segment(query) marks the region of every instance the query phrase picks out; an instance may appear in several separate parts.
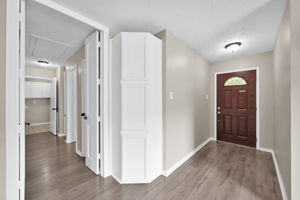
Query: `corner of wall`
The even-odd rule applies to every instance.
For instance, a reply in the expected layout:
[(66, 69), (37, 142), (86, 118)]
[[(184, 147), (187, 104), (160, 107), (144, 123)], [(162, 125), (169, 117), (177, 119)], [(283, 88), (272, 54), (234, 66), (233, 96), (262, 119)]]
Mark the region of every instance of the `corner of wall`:
[[(208, 92), (209, 80), (209, 64), (201, 55), (167, 30), (164, 30), (156, 34), (157, 37), (163, 40), (164, 49), (163, 62), (164, 92), (163, 90), (164, 102), (164, 169), (165, 171), (171, 168), (190, 152), (194, 150), (197, 146), (210, 137), (208, 112), (208, 102), (205, 98)], [(173, 100), (169, 99), (169, 92), (173, 92), (174, 96)], [(186, 135), (178, 134), (174, 138), (174, 132), (184, 132)], [(177, 116), (181, 116), (185, 120), (180, 120)], [(176, 148), (179, 144), (182, 148), (179, 150)], [(180, 54), (181, 61), (177, 58)]]
[(290, 25), (290, 3), (288, 0), (282, 19), (278, 32), (275, 45), (273, 57), (274, 72), (273, 76), (274, 80), (274, 100), (275, 102), (274, 107), (275, 113), (274, 142), (274, 151), (278, 165), (280, 170), (287, 195), (290, 199), (291, 195), (291, 89), (291, 53), (290, 51), (291, 47), (290, 36), (291, 32)]
[(0, 198), (1, 200), (5, 200), (6, 190), (5, 184), (5, 180), (6, 162), (5, 163), (6, 157), (5, 157), (6, 152), (5, 139), (6, 141), (5, 134), (5, 88), (6, 82), (5, 84), (6, 64), (6, 11), (6, 0), (0, 2)]

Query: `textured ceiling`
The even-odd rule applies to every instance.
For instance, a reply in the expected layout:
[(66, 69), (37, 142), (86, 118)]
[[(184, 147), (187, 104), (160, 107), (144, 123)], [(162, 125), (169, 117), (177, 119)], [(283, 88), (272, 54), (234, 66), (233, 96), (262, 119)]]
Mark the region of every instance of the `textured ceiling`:
[[(220, 61), (225, 59), (268, 51), (273, 49), (277, 32), (285, 6), (286, 0), (84, 0), (51, 0), (59, 4), (106, 25), (112, 32), (131, 31), (146, 31), (154, 34), (166, 28), (181, 40), (197, 51), (205, 58), (210, 61)], [(229, 53), (224, 50), (224, 45), (232, 41), (243, 41), (243, 46), (237, 53)]]
[(37, 60), (45, 60), (49, 62), (51, 67), (59, 66), (65, 64), (68, 58), (83, 45), (85, 39), (94, 29), (87, 25), (64, 15), (33, 1), (27, 1), (26, 6), (26, 64), (32, 66), (40, 66), (37, 64)]

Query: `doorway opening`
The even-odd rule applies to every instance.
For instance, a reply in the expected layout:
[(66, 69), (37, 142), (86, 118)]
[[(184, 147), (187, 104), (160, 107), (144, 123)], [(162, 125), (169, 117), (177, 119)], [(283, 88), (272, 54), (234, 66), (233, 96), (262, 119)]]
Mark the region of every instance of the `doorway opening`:
[[(85, 167), (88, 171), (98, 175), (104, 175), (103, 171), (104, 160), (100, 157), (104, 155), (102, 142), (103, 134), (103, 93), (104, 89), (103, 82), (104, 32), (96, 27), (75, 19), (37, 1), (27, 1), (25, 18), (26, 24), (25, 47), (25, 117), (26, 127), (25, 131), (26, 165), (26, 195), (40, 194), (34, 184), (39, 182), (39, 178), (43, 179), (46, 175), (52, 179), (58, 171), (64, 179), (65, 168), (76, 166)], [(68, 161), (60, 159), (64, 156)], [(44, 182), (40, 179), (41, 187)]]
[(220, 140), (252, 147), (260, 147), (257, 143), (258, 134), (257, 103), (258, 105), (257, 70), (246, 70), (240, 71), (227, 72), (216, 74), (216, 96), (215, 111), (216, 133), (216, 138)]

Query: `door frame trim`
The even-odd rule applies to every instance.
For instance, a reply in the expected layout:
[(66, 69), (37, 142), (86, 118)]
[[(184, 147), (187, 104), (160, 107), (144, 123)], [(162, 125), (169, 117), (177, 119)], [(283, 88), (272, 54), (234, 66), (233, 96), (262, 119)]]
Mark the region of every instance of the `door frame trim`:
[(256, 116), (256, 149), (260, 149), (260, 106), (259, 107), (260, 103), (260, 80), (259, 67), (254, 67), (250, 68), (246, 68), (233, 70), (228, 70), (214, 73), (214, 90), (213, 117), (214, 120), (213, 125), (214, 136), (213, 137), (216, 141), (217, 139), (217, 127), (216, 129), (217, 123), (217, 117), (216, 112), (217, 112), (216, 108), (217, 104), (217, 75), (230, 73), (247, 71), (254, 70), (256, 71), (256, 105), (257, 109)]

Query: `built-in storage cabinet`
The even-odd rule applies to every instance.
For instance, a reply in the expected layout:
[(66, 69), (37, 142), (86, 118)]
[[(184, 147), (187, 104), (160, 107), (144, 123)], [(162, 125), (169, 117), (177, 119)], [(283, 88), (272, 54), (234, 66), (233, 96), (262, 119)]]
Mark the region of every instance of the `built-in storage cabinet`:
[(25, 81), (25, 97), (28, 98), (50, 98), (51, 96), (51, 82), (47, 82), (33, 81)]
[(112, 174), (120, 183), (149, 183), (161, 174), (162, 170), (162, 45), (161, 40), (148, 33), (121, 33), (112, 40)]
[[(26, 76), (25, 79), (25, 98), (49, 98), (54, 97), (52, 96), (57, 94), (51, 94), (53, 93), (53, 83), (56, 82), (55, 78), (49, 78), (33, 76)], [(56, 84), (56, 83), (54, 84), (55, 86)]]

